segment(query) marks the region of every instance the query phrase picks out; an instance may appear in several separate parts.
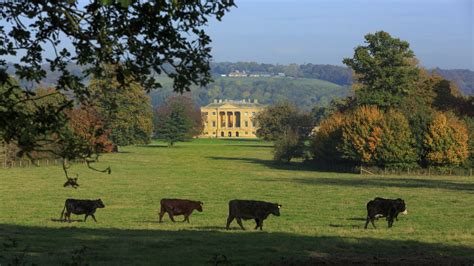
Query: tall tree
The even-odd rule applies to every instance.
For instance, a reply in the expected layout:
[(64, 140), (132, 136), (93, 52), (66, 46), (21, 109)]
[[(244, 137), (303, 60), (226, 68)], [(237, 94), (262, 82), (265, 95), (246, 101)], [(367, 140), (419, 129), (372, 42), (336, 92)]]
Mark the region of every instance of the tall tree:
[(383, 109), (387, 109), (391, 107), (398, 107), (406, 96), (414, 90), (415, 81), (418, 79), (419, 73), (413, 51), (409, 47), (409, 43), (393, 37), (388, 33), (383, 31), (379, 31), (373, 34), (366, 34), (365, 38), (367, 45), (356, 47), (353, 58), (346, 58), (342, 61), (354, 71), (355, 75), (356, 91), (355, 89), (356, 100), (359, 105), (375, 105)]
[(110, 138), (114, 144), (122, 146), (128, 145), (149, 143), (153, 132), (153, 113), (150, 98), (146, 94), (140, 83), (132, 80), (127, 80), (126, 85), (122, 86), (112, 77), (107, 79), (99, 79), (95, 78), (91, 80), (89, 88), (91, 94), (94, 98), (90, 102), (96, 107), (101, 116), (104, 120), (106, 129), (110, 131)]
[(307, 139), (314, 126), (313, 120), (310, 115), (299, 110), (297, 107), (290, 103), (286, 102), (281, 102), (267, 107), (256, 115), (255, 120), (258, 126), (257, 132), (257, 136), (266, 140), (275, 140), (290, 128), (292, 130), (302, 137), (302, 139)]
[(258, 127), (257, 132), (257, 136), (267, 140), (275, 141), (274, 152), (274, 159), (277, 161), (288, 162), (294, 157), (301, 157), (304, 155), (306, 148), (305, 143), (309, 138), (309, 136), (314, 127), (313, 117), (308, 113), (303, 112), (290, 103), (283, 102), (273, 106), (269, 106), (255, 116), (255, 121)]
[(184, 96), (172, 96), (167, 99), (165, 104), (156, 109), (155, 132), (157, 137), (166, 141), (171, 147), (177, 142), (184, 141), (200, 134), (201, 134), (203, 127), (203, 123), (200, 109), (190, 97)]

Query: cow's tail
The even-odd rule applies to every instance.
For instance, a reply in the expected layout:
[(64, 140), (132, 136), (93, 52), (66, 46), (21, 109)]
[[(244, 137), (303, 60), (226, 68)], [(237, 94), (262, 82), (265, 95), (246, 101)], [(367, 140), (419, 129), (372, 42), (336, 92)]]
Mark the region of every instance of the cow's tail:
[(160, 202), (160, 211), (162, 214), (165, 210), (164, 203), (164, 199), (161, 199)]

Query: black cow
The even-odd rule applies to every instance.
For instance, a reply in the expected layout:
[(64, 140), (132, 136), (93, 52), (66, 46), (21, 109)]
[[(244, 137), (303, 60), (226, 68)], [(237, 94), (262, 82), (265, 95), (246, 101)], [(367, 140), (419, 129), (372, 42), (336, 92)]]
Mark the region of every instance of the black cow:
[(203, 209), (202, 208), (203, 202), (183, 199), (163, 199), (160, 201), (161, 209), (159, 216), (159, 222), (162, 222), (163, 215), (167, 212), (171, 220), (175, 222), (173, 215), (184, 215), (184, 219), (183, 222), (186, 221), (189, 223), (189, 217), (192, 213), (194, 209), (202, 213)]
[(228, 230), (231, 223), (235, 218), (242, 230), (246, 229), (243, 227), (241, 219), (247, 220), (251, 219), (255, 219), (256, 223), (255, 229), (260, 228), (261, 231), (263, 226), (263, 221), (271, 214), (276, 216), (280, 216), (280, 211), (281, 205), (276, 203), (271, 203), (262, 201), (244, 200), (230, 200), (229, 203), (229, 215), (227, 219), (227, 223), (226, 228)]
[(367, 229), (368, 224), (370, 221), (375, 229), (376, 227), (374, 223), (374, 220), (380, 217), (385, 217), (388, 222), (388, 228), (392, 227), (395, 218), (398, 220), (398, 214), (403, 213), (401, 214), (407, 215), (407, 207), (404, 201), (400, 198), (396, 199), (387, 199), (376, 197), (375, 199), (368, 202), (367, 205), (367, 213), (368, 211), (365, 227), (363, 228)]
[[(69, 199), (65, 200), (65, 205), (62, 211), (60, 220), (66, 221), (66, 217), (70, 223), (71, 221), (70, 217), (71, 213), (78, 215), (85, 214), (84, 223), (89, 215), (93, 218), (96, 223), (97, 221), (94, 215), (97, 208), (104, 208), (105, 206), (101, 199), (93, 200), (87, 200)], [(62, 219), (64, 215), (64, 220)]]

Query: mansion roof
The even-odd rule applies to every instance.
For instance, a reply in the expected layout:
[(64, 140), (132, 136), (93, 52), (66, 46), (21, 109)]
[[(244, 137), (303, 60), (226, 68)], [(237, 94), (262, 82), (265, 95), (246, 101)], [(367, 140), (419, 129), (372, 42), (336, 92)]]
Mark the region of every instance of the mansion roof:
[(214, 102), (202, 107), (203, 108), (219, 108), (225, 106), (232, 106), (238, 108), (261, 108), (265, 105), (260, 104), (256, 99), (252, 102), (249, 100), (214, 100)]

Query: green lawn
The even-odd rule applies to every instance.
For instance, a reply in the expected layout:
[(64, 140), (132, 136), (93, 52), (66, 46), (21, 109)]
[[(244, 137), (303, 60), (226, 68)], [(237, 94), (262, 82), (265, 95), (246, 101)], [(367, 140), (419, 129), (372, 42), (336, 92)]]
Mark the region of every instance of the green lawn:
[[(0, 169), (0, 265), (6, 265), (14, 260), (43, 265), (86, 262), (92, 264), (126, 265), (157, 264), (169, 265), (212, 264), (217, 259), (237, 265), (298, 262), (307, 261), (318, 262), (329, 260), (357, 262), (367, 260), (399, 259), (448, 261), (453, 257), (470, 260), (474, 253), (474, 177), (452, 177), (364, 176), (348, 174), (316, 172), (298, 162), (284, 167), (272, 164), (271, 144), (259, 141), (241, 140), (195, 140), (187, 143), (180, 143), (174, 148), (167, 148), (162, 142), (147, 146), (123, 147), (120, 153), (102, 156), (100, 166), (112, 166), (112, 174), (108, 175), (88, 170), (82, 165), (75, 165), (71, 170), (72, 174), (79, 174), (80, 189), (63, 188), (64, 176), (59, 166), (7, 169)], [(227, 202), (235, 198), (264, 200), (283, 204), (280, 217), (271, 216), (265, 221), (263, 232), (253, 230), (254, 221), (245, 222), (246, 232), (239, 230), (234, 220), (233, 229), (226, 232)], [(366, 202), (376, 196), (406, 199), (409, 215), (400, 217), (389, 230), (384, 218), (376, 222), (379, 228), (363, 230)], [(166, 215), (162, 224), (157, 223), (160, 199), (171, 197), (194, 199), (204, 201), (204, 213), (195, 212), (190, 218), (191, 223), (172, 223)], [(59, 218), (65, 198), (102, 199), (107, 208), (97, 210), (97, 221), (64, 223), (53, 220)], [(73, 220), (84, 218), (72, 215)]]

